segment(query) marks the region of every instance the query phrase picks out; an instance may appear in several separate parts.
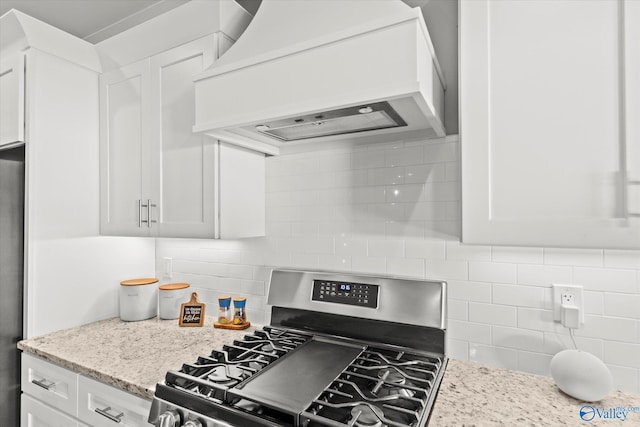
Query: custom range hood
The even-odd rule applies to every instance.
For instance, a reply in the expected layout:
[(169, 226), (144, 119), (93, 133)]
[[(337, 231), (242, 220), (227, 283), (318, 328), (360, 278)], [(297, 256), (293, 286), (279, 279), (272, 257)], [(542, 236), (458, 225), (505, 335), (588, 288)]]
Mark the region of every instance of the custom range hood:
[(400, 138), (428, 138), (445, 135), (443, 121), (445, 84), (420, 8), (412, 8), (400, 0), (263, 0), (253, 20), (238, 41), (210, 68), (196, 78), (196, 122), (193, 129), (225, 141), (270, 154), (277, 154), (280, 147), (298, 143), (316, 143), (366, 137), (367, 142), (388, 141)]

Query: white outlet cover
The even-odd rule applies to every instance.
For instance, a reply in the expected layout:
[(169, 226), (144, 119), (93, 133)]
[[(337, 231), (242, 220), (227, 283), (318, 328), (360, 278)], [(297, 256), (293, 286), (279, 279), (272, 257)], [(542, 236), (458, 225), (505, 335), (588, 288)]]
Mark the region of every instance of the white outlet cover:
[(561, 295), (567, 292), (573, 294), (575, 299), (575, 305), (579, 308), (580, 314), (580, 325), (584, 324), (584, 304), (583, 287), (582, 285), (566, 284), (552, 284), (552, 299), (553, 317), (554, 321), (559, 322), (561, 321)]

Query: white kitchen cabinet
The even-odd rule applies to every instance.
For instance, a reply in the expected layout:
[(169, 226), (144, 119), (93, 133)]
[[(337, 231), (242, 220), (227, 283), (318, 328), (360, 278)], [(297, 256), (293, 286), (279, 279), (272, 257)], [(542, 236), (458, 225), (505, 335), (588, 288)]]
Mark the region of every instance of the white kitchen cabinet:
[(21, 420), (22, 426), (35, 427), (59, 427), (76, 426), (109, 427), (115, 424), (130, 427), (148, 427), (147, 418), (150, 410), (151, 402), (116, 388), (84, 376), (26, 353), (22, 353), (22, 393)]
[[(192, 132), (195, 113), (193, 77), (212, 64), (222, 51), (228, 47), (228, 41), (223, 35), (214, 34), (119, 69), (103, 74), (100, 79), (101, 129), (101, 234), (173, 237), (242, 237), (264, 234), (264, 217), (256, 219), (257, 225), (244, 223), (224, 230), (224, 221), (220, 221), (220, 212), (236, 210), (232, 199), (226, 207), (220, 207), (220, 195), (229, 193), (235, 184), (221, 178), (220, 165), (227, 156), (219, 141)], [(246, 163), (233, 163), (233, 167), (248, 175), (251, 188), (264, 194), (264, 174), (258, 177), (253, 166), (254, 154), (238, 149), (233, 161), (238, 157), (248, 158)], [(249, 199), (253, 211), (264, 211), (264, 196), (252, 199), (245, 198), (241, 203), (242, 208)], [(255, 234), (246, 234), (248, 229), (257, 230)], [(241, 217), (236, 216), (233, 221), (239, 221)]]
[(462, 0), (460, 4), (460, 64), (463, 239), (464, 243), (603, 248), (640, 248), (640, 124), (640, 86), (637, 78), (640, 74), (640, 35), (636, 23), (640, 21), (640, 5), (636, 1), (544, 0), (518, 1)]
[(117, 423), (122, 426), (133, 427), (144, 427), (149, 426), (147, 420), (150, 410), (151, 402), (86, 377), (79, 375), (79, 382), (78, 419), (94, 427), (110, 427)]
[(23, 427), (80, 427), (77, 421), (56, 409), (50, 407), (26, 394), (21, 395), (21, 421), (20, 425)]
[(21, 375), (22, 391), (45, 403), (73, 416), (77, 415), (78, 387), (77, 374), (56, 365), (22, 352)]
[(7, 145), (24, 141), (25, 119), (25, 94), (24, 81), (25, 77), (24, 56), (22, 53), (18, 53), (9, 58), (1, 57), (0, 66), (0, 147)]

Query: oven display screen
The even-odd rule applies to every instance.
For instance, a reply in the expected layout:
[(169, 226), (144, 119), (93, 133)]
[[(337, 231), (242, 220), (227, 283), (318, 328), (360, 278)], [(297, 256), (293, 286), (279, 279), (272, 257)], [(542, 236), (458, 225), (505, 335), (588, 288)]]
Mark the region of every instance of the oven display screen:
[(312, 301), (328, 302), (352, 305), (373, 308), (377, 308), (378, 304), (378, 295), (379, 285), (358, 283), (341, 282), (326, 280), (314, 280), (313, 285)]

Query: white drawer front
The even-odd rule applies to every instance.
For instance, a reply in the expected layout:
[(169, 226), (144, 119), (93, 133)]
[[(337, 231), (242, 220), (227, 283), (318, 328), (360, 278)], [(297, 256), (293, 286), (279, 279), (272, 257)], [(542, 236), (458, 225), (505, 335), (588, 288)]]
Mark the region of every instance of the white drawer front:
[(136, 427), (149, 427), (147, 420), (150, 410), (151, 402), (113, 387), (79, 375), (79, 399), (78, 416), (80, 420), (94, 427), (113, 427), (117, 426)]
[(22, 391), (44, 402), (61, 411), (73, 416), (77, 416), (77, 406), (78, 374), (48, 362), (42, 360), (22, 352), (22, 362), (21, 375)]
[(22, 394), (21, 401), (21, 427), (79, 427), (75, 420), (59, 411), (46, 405), (26, 394)]

